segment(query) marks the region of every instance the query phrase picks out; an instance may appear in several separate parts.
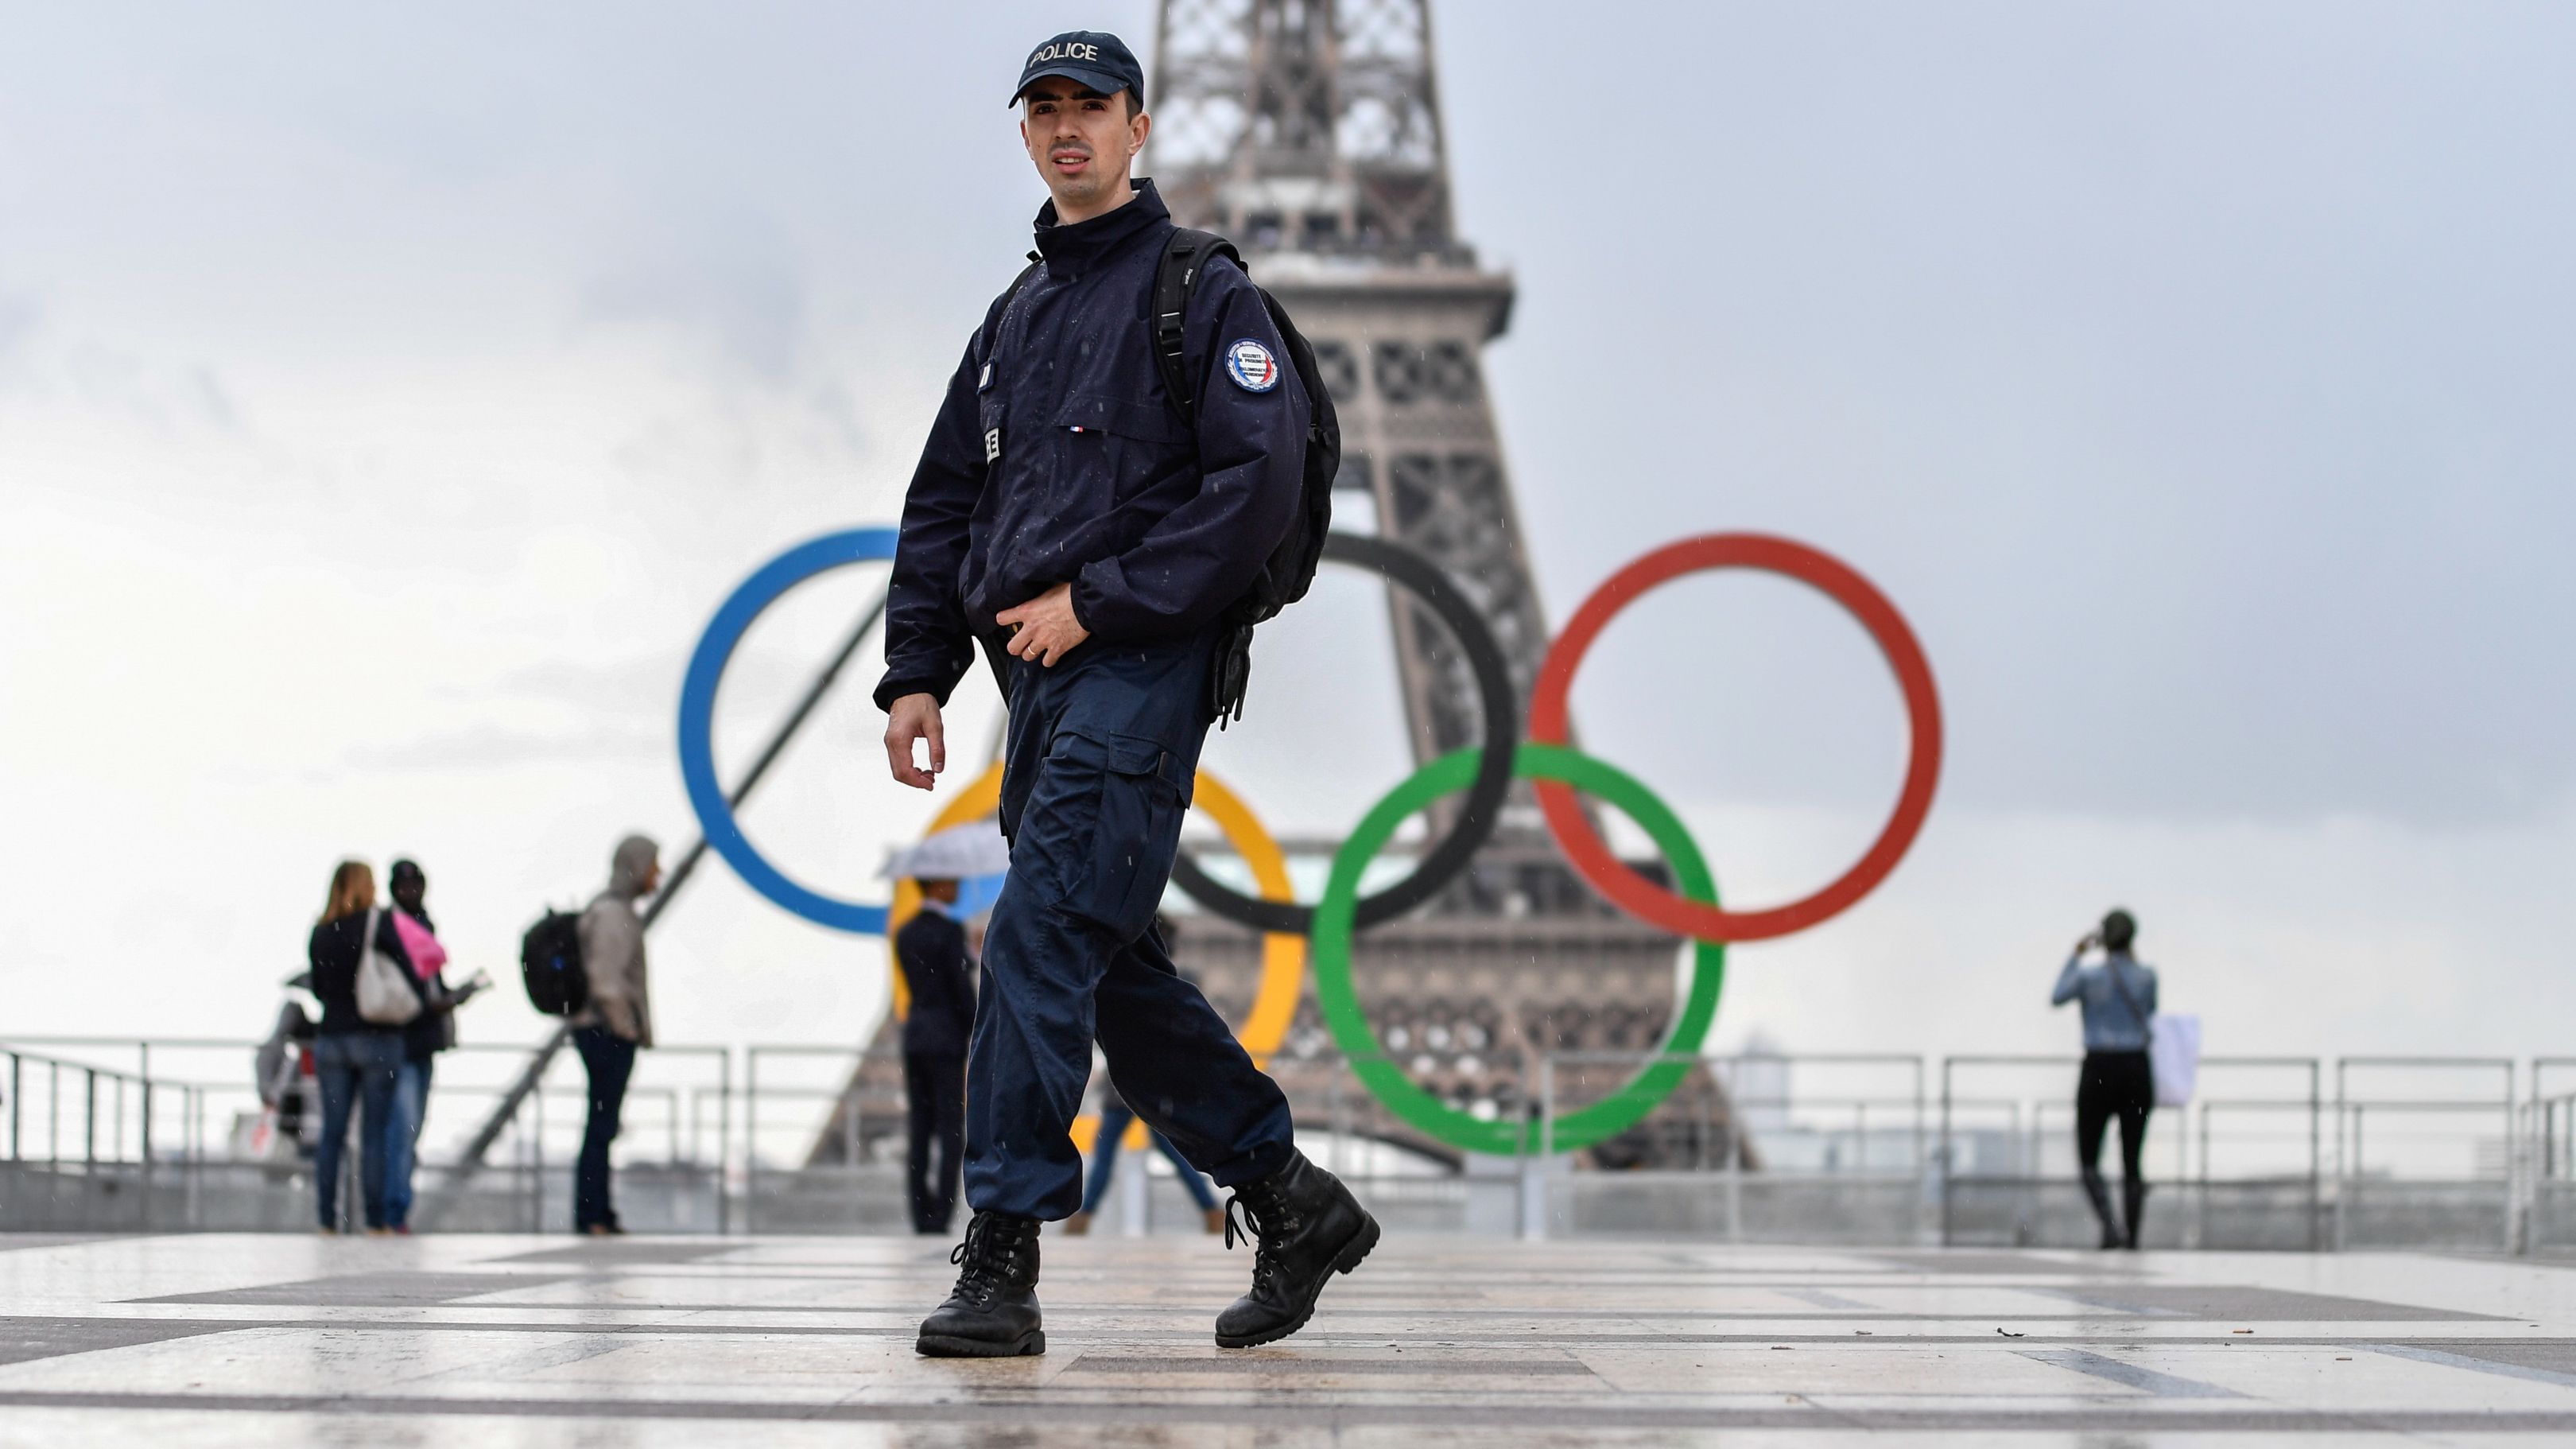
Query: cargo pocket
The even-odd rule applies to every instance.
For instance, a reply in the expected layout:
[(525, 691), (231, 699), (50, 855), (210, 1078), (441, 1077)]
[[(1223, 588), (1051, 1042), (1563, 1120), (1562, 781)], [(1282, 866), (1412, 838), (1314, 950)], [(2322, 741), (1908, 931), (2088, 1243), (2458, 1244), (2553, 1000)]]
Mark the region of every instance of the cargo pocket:
[(1077, 873), (1068, 908), (1122, 941), (1133, 940), (1149, 926), (1168, 882), (1186, 802), (1177, 760), (1157, 742), (1137, 736), (1066, 733), (1057, 737), (1049, 759), (1098, 770), (1099, 786), (1088, 870)]

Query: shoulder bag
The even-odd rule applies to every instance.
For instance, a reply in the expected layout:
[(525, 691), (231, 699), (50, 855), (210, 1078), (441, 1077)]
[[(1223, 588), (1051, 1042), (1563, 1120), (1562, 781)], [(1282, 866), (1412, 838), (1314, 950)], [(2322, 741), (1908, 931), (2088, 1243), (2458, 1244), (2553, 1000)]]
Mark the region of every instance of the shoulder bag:
[(2187, 1105), (2194, 1095), (2201, 1043), (2201, 1022), (2196, 1014), (2159, 1013), (2150, 1018), (2129, 990), (2116, 960), (2106, 960), (2105, 969), (2115, 990), (2147, 1029), (2149, 1066), (2156, 1105), (2177, 1107)]
[(359, 1016), (371, 1024), (390, 1027), (407, 1025), (420, 1013), (423, 1003), (421, 994), (413, 985), (410, 972), (379, 948), (377, 941), (378, 912), (371, 910), (366, 915), (355, 981), (355, 993)]

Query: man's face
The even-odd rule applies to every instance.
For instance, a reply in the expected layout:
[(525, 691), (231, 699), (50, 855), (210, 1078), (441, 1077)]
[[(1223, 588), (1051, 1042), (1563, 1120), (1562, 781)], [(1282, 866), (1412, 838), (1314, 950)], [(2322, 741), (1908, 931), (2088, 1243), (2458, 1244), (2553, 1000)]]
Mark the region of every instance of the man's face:
[(1024, 92), (1021, 130), (1026, 148), (1061, 209), (1088, 209), (1128, 184), (1129, 164), (1146, 141), (1151, 120), (1140, 111), (1131, 116), (1127, 94), (1104, 95), (1064, 77), (1041, 77)]

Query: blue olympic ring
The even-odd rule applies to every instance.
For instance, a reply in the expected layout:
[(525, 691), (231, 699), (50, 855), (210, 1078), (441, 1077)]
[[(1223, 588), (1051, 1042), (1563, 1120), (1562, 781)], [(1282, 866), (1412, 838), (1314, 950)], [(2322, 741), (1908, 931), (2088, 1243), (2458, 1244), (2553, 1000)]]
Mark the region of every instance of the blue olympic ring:
[(838, 899), (802, 886), (769, 863), (746, 838), (718, 780), (712, 749), (712, 716), (719, 683), (732, 654), (753, 621), (790, 588), (832, 568), (894, 558), (899, 531), (876, 526), (826, 535), (788, 550), (757, 571), (728, 598), (711, 621), (693, 653), (684, 682), (679, 711), (679, 754), (686, 791), (709, 845), (755, 890), (778, 906), (821, 925), (856, 934), (884, 934), (889, 908)]

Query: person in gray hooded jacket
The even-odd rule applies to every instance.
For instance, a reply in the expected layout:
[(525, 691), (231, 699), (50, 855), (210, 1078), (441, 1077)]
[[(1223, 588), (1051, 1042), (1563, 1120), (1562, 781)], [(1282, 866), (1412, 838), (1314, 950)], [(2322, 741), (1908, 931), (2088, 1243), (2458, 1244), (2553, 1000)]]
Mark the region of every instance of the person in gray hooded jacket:
[(621, 841), (613, 854), (609, 887), (586, 908), (578, 927), (589, 1001), (573, 1019), (573, 1042), (584, 1063), (589, 1083), (587, 1125), (575, 1172), (575, 1229), (588, 1234), (615, 1234), (623, 1231), (611, 1202), (608, 1148), (619, 1132), (622, 1103), (638, 1049), (653, 1045), (642, 921), (634, 905), (657, 888), (661, 875), (656, 842), (638, 833)]

